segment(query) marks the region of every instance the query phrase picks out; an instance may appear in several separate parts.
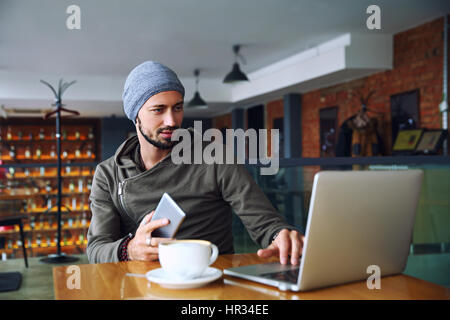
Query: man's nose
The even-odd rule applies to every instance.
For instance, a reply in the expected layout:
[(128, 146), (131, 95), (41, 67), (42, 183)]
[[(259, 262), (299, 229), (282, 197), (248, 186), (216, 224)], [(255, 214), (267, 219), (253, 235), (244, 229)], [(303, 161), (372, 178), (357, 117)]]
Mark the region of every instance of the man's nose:
[(167, 126), (174, 127), (176, 124), (175, 117), (172, 111), (168, 111), (166, 115), (165, 116), (164, 121), (164, 125)]

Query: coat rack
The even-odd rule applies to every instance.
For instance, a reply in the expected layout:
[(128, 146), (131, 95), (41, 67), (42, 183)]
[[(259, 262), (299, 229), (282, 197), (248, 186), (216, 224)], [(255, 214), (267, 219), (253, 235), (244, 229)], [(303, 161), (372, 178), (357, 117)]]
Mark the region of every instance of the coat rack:
[(60, 78), (57, 92), (48, 82), (41, 80), (40, 81), (51, 89), (55, 97), (55, 103), (51, 104), (57, 108), (45, 114), (44, 119), (48, 119), (54, 115), (56, 116), (56, 135), (57, 157), (57, 230), (57, 253), (48, 255), (48, 257), (40, 259), (41, 262), (50, 264), (57, 263), (68, 263), (77, 261), (78, 258), (66, 255), (67, 254), (61, 252), (61, 210), (62, 186), (61, 163), (61, 129), (60, 125), (61, 117), (61, 113), (65, 112), (69, 114), (68, 116), (75, 116), (80, 115), (78, 111), (71, 110), (63, 108), (62, 100), (62, 96), (68, 87), (72, 85), (76, 82), (75, 80), (69, 83), (64, 83)]

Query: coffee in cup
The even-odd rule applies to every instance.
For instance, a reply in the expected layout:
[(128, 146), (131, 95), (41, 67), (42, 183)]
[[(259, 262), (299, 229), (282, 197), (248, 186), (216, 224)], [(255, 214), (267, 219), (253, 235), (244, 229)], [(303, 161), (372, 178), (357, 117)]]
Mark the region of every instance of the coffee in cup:
[(173, 240), (159, 244), (159, 260), (163, 269), (168, 275), (171, 278), (184, 280), (191, 279), (201, 276), (208, 266), (216, 261), (218, 254), (218, 250), (217, 246), (206, 240)]

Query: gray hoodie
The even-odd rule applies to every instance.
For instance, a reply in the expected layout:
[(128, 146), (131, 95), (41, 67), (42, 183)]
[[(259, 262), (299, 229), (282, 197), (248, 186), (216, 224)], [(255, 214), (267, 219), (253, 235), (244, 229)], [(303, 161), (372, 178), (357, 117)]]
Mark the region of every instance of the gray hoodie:
[(252, 239), (262, 247), (267, 247), (275, 234), (284, 228), (293, 229), (274, 208), (243, 165), (233, 164), (173, 164), (170, 154), (149, 170), (141, 169), (139, 162), (139, 142), (136, 135), (125, 141), (117, 150), (114, 156), (100, 163), (96, 168), (90, 196), (90, 205), (92, 217), (88, 233), (87, 255), (91, 263), (119, 262), (118, 253), (119, 245), (129, 233), (134, 234), (144, 216), (155, 209), (164, 192), (169, 193), (187, 215), (175, 237), (179, 239), (204, 239), (216, 244), (221, 254), (233, 253), (232, 218), (232, 210), (237, 214), (249, 232)]

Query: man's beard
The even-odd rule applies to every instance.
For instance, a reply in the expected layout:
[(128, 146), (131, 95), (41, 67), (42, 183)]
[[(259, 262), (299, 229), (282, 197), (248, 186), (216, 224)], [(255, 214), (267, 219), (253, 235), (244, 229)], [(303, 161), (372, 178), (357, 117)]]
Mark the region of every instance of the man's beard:
[[(140, 120), (138, 118), (138, 128), (140, 132), (147, 142), (160, 149), (165, 150), (171, 149), (177, 142), (178, 141), (173, 141), (172, 142), (170, 138), (162, 138), (164, 141), (155, 140), (151, 138), (143, 132), (142, 128), (142, 124)], [(173, 131), (179, 128), (180, 127), (176, 126), (174, 127), (168, 127), (160, 128), (156, 131), (156, 135), (164, 131)]]

